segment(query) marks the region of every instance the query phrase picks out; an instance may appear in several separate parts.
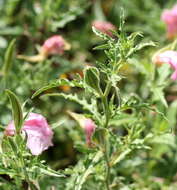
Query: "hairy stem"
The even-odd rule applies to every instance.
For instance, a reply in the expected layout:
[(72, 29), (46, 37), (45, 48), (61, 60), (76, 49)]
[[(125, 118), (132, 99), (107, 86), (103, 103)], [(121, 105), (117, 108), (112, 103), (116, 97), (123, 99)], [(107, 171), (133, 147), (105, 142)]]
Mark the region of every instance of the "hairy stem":
[[(110, 116), (110, 113), (108, 101), (107, 97), (110, 91), (111, 87), (111, 82), (108, 82), (106, 86), (106, 88), (103, 96), (102, 97), (102, 102), (104, 111), (105, 119), (104, 127), (107, 128), (108, 128)], [(106, 190), (111, 190), (110, 187), (110, 170), (109, 157), (107, 142), (107, 139), (104, 139), (104, 145), (105, 143), (104, 150), (104, 155), (106, 166), (106, 173), (105, 182)]]
[(105, 153), (104, 153), (106, 165), (106, 177), (105, 181), (106, 187), (107, 190), (111, 190), (110, 185), (110, 171), (111, 167), (110, 169), (109, 158), (107, 149), (107, 145), (105, 142)]
[(107, 100), (108, 99), (104, 96), (102, 97), (103, 109), (104, 107), (105, 120), (104, 127), (107, 128), (109, 123), (109, 114), (110, 116), (109, 110), (109, 106)]

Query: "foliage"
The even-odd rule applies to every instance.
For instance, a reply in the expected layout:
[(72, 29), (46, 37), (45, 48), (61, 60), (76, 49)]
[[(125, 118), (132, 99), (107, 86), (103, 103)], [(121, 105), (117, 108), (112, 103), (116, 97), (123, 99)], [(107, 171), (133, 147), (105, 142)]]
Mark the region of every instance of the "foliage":
[[(39, 189), (44, 190), (88, 190), (92, 189), (99, 190), (136, 190), (141, 189), (158, 190), (176, 189), (177, 185), (175, 180), (177, 171), (176, 162), (177, 148), (176, 127), (177, 115), (176, 82), (170, 79), (171, 68), (165, 63), (159, 67), (152, 63), (152, 57), (164, 49), (176, 50), (176, 40), (169, 42), (165, 35), (165, 26), (160, 19), (161, 11), (174, 5), (175, 1), (151, 0), (146, 1), (140, 0), (107, 0), (103, 1), (99, 0), (64, 0), (40, 0), (36, 1), (32, 0), (0, 0), (0, 92), (0, 189), (4, 190), (27, 189), (35, 190)], [(54, 132), (53, 147), (46, 151), (40, 156), (33, 156), (26, 146), (28, 136), (22, 129), (25, 120), (31, 111), (45, 115)], [(60, 33), (72, 47), (62, 55), (49, 55), (45, 60), (34, 63), (17, 58), (21, 55), (31, 56), (39, 53), (43, 42), (49, 37)], [(78, 113), (78, 119), (89, 118), (95, 123), (96, 127), (91, 139), (92, 144), (87, 144), (85, 140), (86, 131), (83, 126), (79, 126), (83, 121), (75, 122), (71, 116), (70, 112)], [(112, 32), (113, 37), (90, 25), (93, 20), (109, 20), (118, 28)], [(15, 136), (6, 136), (4, 132), (5, 128), (12, 119), (14, 120), (16, 131)]]

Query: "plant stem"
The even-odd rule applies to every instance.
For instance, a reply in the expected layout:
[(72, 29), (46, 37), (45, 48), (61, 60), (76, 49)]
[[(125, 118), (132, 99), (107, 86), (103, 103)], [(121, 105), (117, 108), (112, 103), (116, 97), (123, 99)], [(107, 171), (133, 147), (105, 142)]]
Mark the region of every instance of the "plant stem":
[[(111, 82), (109, 81), (106, 86), (106, 88), (103, 96), (102, 97), (102, 101), (105, 117), (105, 119), (104, 128), (108, 128), (110, 116), (109, 104), (108, 103), (107, 97), (110, 91), (111, 87)], [(104, 154), (106, 166), (106, 175), (105, 182), (106, 190), (111, 190), (110, 187), (110, 171), (111, 167), (110, 169), (109, 159), (109, 155), (107, 143), (107, 139), (108, 138), (104, 139)]]
[(105, 118), (105, 122), (104, 127), (107, 128), (108, 127), (109, 119), (109, 108), (108, 104), (107, 99), (104, 95), (102, 98), (102, 101), (104, 110)]
[(106, 177), (105, 181), (106, 187), (107, 190), (111, 190), (109, 185), (110, 183), (110, 168), (111, 170), (109, 162), (109, 158), (107, 150), (107, 145), (105, 141), (105, 151), (104, 155), (105, 155), (106, 169)]

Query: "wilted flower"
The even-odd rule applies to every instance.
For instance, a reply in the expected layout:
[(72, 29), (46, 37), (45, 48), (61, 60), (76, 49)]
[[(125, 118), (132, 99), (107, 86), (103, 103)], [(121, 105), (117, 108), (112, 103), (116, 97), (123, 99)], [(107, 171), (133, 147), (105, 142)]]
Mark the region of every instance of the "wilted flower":
[(171, 66), (174, 70), (174, 72), (171, 77), (172, 80), (176, 80), (177, 78), (177, 52), (175, 51), (170, 50), (163, 52), (158, 54), (158, 55), (155, 56), (154, 61), (157, 64), (161, 64), (166, 63), (171, 65)]
[(70, 45), (64, 40), (62, 36), (58, 35), (54, 35), (56, 36), (53, 36), (47, 39), (44, 43), (42, 47), (42, 50), (41, 50), (43, 54), (48, 55), (56, 54), (60, 54), (60, 55), (64, 53), (64, 51), (70, 49)]
[(167, 27), (167, 37), (171, 39), (172, 38), (174, 38), (177, 34), (177, 5), (176, 5), (170, 10), (164, 10), (164, 12), (162, 14), (161, 19), (166, 23)]
[(31, 56), (21, 55), (16, 56), (20, 59), (23, 59), (30, 62), (38, 62), (43, 61), (50, 55), (57, 54), (61, 55), (63, 54), (65, 50), (69, 50), (70, 48), (70, 44), (65, 41), (62, 36), (58, 35), (54, 35), (46, 40), (42, 46), (39, 52), (39, 54)]
[(95, 28), (103, 33), (104, 33), (112, 37), (113, 35), (112, 31), (110, 30), (115, 30), (116, 28), (114, 25), (109, 22), (103, 21), (94, 21), (92, 24), (92, 26), (96, 27)]
[(90, 146), (92, 145), (91, 139), (94, 132), (96, 128), (96, 126), (94, 122), (90, 119), (85, 117), (81, 114), (73, 113), (75, 112), (68, 111), (69, 115), (75, 119), (84, 130), (86, 138), (87, 145)]
[(94, 122), (90, 119), (85, 119), (84, 122), (84, 128), (86, 136), (86, 141), (88, 145), (89, 145), (93, 144), (91, 142), (91, 138), (95, 130), (96, 126)]
[[(23, 131), (27, 134), (27, 146), (30, 150), (33, 155), (37, 155), (41, 154), (44, 150), (48, 149), (49, 146), (52, 146), (52, 141), (53, 133), (45, 118), (42, 115), (34, 113), (30, 113), (24, 123), (22, 130)], [(13, 136), (15, 133), (15, 126), (13, 120), (7, 127), (5, 130), (5, 135), (9, 136)]]

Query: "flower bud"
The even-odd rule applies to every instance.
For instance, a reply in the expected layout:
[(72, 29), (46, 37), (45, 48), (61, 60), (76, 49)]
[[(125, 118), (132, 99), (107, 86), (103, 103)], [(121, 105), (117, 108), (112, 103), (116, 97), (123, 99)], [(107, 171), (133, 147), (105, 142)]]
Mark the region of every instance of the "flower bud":
[(97, 21), (97, 20), (93, 22), (92, 25), (94, 27), (98, 30), (102, 32), (103, 33), (107, 34), (108, 35), (111, 37), (113, 37), (113, 34), (111, 30), (115, 30), (116, 28), (114, 25), (109, 22), (103, 21)]
[(89, 147), (90, 145), (91, 147), (92, 143), (91, 139), (94, 132), (96, 128), (96, 126), (94, 122), (90, 119), (85, 117), (81, 114), (73, 113), (75, 112), (68, 111), (68, 113), (71, 117), (75, 119), (84, 130), (86, 138), (86, 142)]
[(42, 46), (39, 52), (39, 54), (30, 56), (22, 55), (18, 55), (17, 58), (27, 60), (25, 61), (34, 62), (39, 62), (43, 61), (50, 55), (58, 54), (61, 55), (63, 54), (65, 50), (69, 50), (70, 48), (70, 44), (69, 44), (64, 40), (62, 36), (58, 35), (55, 35), (46, 40)]
[(94, 122), (90, 119), (85, 119), (84, 124), (84, 128), (86, 137), (86, 141), (89, 146), (92, 145), (91, 139), (96, 127)]
[(46, 40), (42, 46), (41, 52), (43, 52), (41, 53), (45, 55), (49, 56), (47, 55), (57, 54), (61, 55), (63, 54), (65, 50), (69, 50), (70, 49), (70, 45), (64, 40), (62, 36), (58, 35), (54, 35), (56, 36), (53, 36)]

